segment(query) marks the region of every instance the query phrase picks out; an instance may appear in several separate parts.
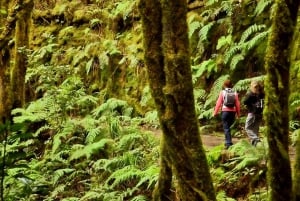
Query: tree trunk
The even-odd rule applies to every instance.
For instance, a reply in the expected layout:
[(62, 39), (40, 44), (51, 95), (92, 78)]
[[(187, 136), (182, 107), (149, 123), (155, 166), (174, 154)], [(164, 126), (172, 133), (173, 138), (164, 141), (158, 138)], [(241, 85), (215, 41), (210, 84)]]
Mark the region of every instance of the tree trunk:
[[(8, 10), (9, 5), (8, 1), (1, 1), (1, 8), (7, 11), (10, 10), (12, 11), (10, 13), (6, 13), (7, 17), (5, 18), (1, 18), (1, 26), (4, 25), (2, 28), (3, 30), (0, 36), (0, 123), (4, 123), (6, 120), (10, 120), (11, 106), (12, 102), (11, 99), (12, 95), (11, 92), (10, 75), (10, 71), (11, 51), (12, 53), (11, 46), (13, 46), (9, 44), (13, 37), (13, 31), (15, 27), (16, 17), (17, 14), (21, 9), (19, 1), (16, 1), (14, 5)], [(3, 139), (3, 135), (0, 139), (2, 141)]]
[(11, 73), (12, 81), (12, 85), (13, 99), (12, 107), (14, 108), (23, 106), (25, 102), (25, 78), (27, 65), (26, 61), (27, 59), (26, 50), (29, 45), (29, 37), (30, 31), (29, 31), (31, 19), (31, 12), (33, 8), (33, 0), (26, 1), (20, 1), (20, 3), (23, 8), (17, 15), (18, 18), (16, 23), (15, 44), (15, 61), (14, 66)]
[[(300, 50), (299, 52), (300, 44), (300, 34), (298, 30), (300, 30), (300, 21), (298, 21), (297, 24), (294, 34), (293, 45), (293, 51), (291, 60), (292, 64), (292, 68), (293, 72), (292, 71), (290, 81), (291, 87), (291, 91), (298, 94), (299, 92), (299, 78), (300, 80), (299, 68), (298, 64), (300, 60)], [(294, 201), (300, 200), (300, 190), (299, 192), (300, 186), (300, 135), (298, 135), (296, 145), (296, 153), (294, 169), (293, 176), (293, 187)], [(297, 117), (299, 118), (299, 113), (300, 111), (298, 109), (298, 113)], [(298, 16), (298, 20), (300, 19)]]
[(165, 184), (168, 186), (171, 179), (171, 173), (165, 174), (166, 171), (171, 170), (176, 179), (175, 185), (178, 198), (183, 201), (189, 201), (216, 200), (213, 185), (198, 129), (198, 124), (195, 111), (191, 70), (190, 65), (189, 43), (188, 39), (186, 18), (187, 6), (185, 0), (162, 1), (156, 0), (140, 0), (140, 9), (142, 18), (144, 38), (145, 58), (152, 95), (155, 101), (163, 134), (161, 146), (161, 170), (158, 184), (154, 192), (153, 199), (162, 201), (167, 199), (170, 193)]
[(287, 201), (292, 200), (292, 189), (291, 170), (288, 149), (289, 144), (288, 140), (289, 134), (289, 115), (288, 111), (289, 83), (290, 64), (289, 60), (290, 50), (290, 43), (291, 43), (298, 10), (299, 2), (298, 0), (292, 0), (287, 3), (287, 1), (281, 0), (276, 0), (274, 5), (273, 20), (267, 48), (266, 59), (266, 64), (265, 64), (267, 75), (265, 82), (266, 100), (266, 109), (264, 112), (264, 116), (267, 127), (266, 131), (269, 148), (268, 180), (268, 183), (271, 189), (269, 200), (276, 201)]

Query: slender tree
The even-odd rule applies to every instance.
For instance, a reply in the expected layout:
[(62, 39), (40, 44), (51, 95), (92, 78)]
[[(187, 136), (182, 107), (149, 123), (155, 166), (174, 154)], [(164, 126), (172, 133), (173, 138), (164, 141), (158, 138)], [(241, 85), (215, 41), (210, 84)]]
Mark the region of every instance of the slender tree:
[(290, 51), (290, 45), (292, 38), (297, 17), (297, 13), (299, 4), (299, 0), (276, 0), (274, 6), (272, 17), (272, 21), (271, 32), (269, 37), (266, 55), (266, 61), (265, 65), (267, 76), (265, 81), (266, 101), (266, 109), (264, 112), (264, 116), (267, 127), (266, 131), (269, 148), (268, 181), (271, 191), (269, 200), (276, 201), (287, 201), (292, 200), (292, 188), (291, 169), (288, 151), (288, 146), (289, 116), (288, 111), (289, 83), (290, 63), (289, 59)]
[(213, 186), (205, 154), (199, 133), (197, 119), (195, 113), (192, 78), (190, 64), (189, 44), (187, 32), (186, 14), (187, 10), (186, 0), (161, 1), (157, 0), (141, 0), (139, 5), (142, 18), (144, 39), (145, 57), (151, 92), (156, 104), (157, 109), (163, 134), (161, 141), (161, 169), (157, 186), (153, 194), (153, 200), (161, 201), (172, 200), (170, 190), (172, 182), (172, 178), (176, 178), (176, 190), (179, 200), (188, 201), (216, 200)]
[(23, 106), (25, 102), (25, 77), (27, 65), (26, 63), (27, 57), (25, 50), (29, 47), (29, 37), (30, 31), (29, 31), (31, 20), (31, 14), (34, 4), (33, 0), (21, 0), (20, 5), (23, 9), (18, 13), (17, 17), (15, 37), (15, 62), (11, 73), (11, 77), (12, 83), (11, 81), (13, 96), (13, 100), (12, 107), (14, 108)]

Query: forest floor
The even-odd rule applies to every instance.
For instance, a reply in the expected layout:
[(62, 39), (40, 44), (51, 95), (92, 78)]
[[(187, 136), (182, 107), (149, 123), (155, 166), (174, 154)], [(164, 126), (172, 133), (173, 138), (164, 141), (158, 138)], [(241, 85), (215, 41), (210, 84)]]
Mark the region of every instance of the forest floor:
[[(201, 137), (202, 143), (205, 147), (205, 148), (209, 149), (219, 145), (224, 144), (224, 135), (223, 137), (221, 133), (219, 134), (202, 134)], [(296, 151), (296, 150), (295, 146), (289, 146), (289, 151), (290, 159), (293, 160), (295, 159)], [(238, 137), (240, 138), (233, 137), (232, 140), (233, 144), (234, 144), (241, 140), (247, 140), (247, 139), (246, 135), (245, 137)], [(161, 135), (161, 130), (159, 129), (153, 129), (155, 130), (149, 129), (156, 135)]]

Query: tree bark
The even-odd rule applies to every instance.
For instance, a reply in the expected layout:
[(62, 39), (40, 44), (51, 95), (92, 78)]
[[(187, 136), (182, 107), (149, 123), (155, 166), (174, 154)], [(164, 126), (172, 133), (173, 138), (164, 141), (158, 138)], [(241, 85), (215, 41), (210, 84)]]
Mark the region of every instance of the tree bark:
[[(291, 60), (292, 64), (292, 70), (290, 79), (291, 89), (294, 93), (299, 93), (299, 77), (300, 79), (299, 68), (298, 63), (300, 59), (300, 53), (299, 49), (300, 39), (299, 31), (296, 31), (300, 29), (300, 23), (298, 20), (294, 34), (293, 45), (293, 51)], [(300, 200), (300, 190), (299, 192), (300, 186), (300, 135), (298, 135), (296, 145), (296, 152), (294, 168), (293, 177), (293, 189), (294, 201)], [(298, 116), (300, 111), (298, 109)], [(299, 20), (299, 15), (298, 18)]]
[(20, 1), (20, 3), (23, 8), (17, 15), (18, 18), (16, 23), (15, 42), (15, 62), (11, 73), (11, 81), (13, 96), (13, 100), (12, 107), (15, 108), (24, 106), (25, 102), (25, 79), (27, 64), (27, 59), (26, 50), (29, 46), (29, 37), (30, 31), (29, 31), (31, 20), (31, 14), (33, 7), (33, 0), (29, 0), (27, 1)]
[(266, 100), (265, 99), (266, 107), (264, 112), (264, 116), (267, 127), (266, 131), (269, 148), (268, 180), (271, 191), (269, 196), (269, 200), (276, 201), (287, 201), (292, 200), (292, 187), (291, 170), (288, 149), (289, 144), (288, 140), (289, 132), (289, 115), (288, 111), (289, 83), (290, 63), (289, 59), (290, 51), (290, 45), (292, 38), (296, 21), (299, 2), (298, 0), (284, 1), (286, 0), (276, 0), (274, 5), (273, 20), (270, 33), (266, 55), (266, 61), (265, 66), (267, 74), (265, 82)]
[(153, 97), (155, 101), (163, 134), (161, 146), (161, 170), (158, 184), (154, 192), (153, 199), (162, 201), (167, 199), (170, 193), (165, 184), (170, 185), (171, 173), (165, 174), (168, 170), (172, 170), (172, 174), (177, 178), (175, 183), (177, 196), (182, 201), (189, 201), (216, 200), (215, 193), (206, 158), (199, 133), (198, 124), (195, 112), (192, 78), (190, 64), (189, 43), (188, 39), (186, 18), (187, 6), (185, 0), (162, 1), (156, 0), (141, 0), (139, 5), (142, 17), (144, 39), (145, 57), (151, 91)]

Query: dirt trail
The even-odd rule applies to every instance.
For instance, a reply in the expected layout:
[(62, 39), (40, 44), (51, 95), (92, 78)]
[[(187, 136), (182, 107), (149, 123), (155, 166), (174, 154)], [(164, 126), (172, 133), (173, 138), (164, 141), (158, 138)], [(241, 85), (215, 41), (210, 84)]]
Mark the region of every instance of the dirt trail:
[[(201, 137), (202, 142), (205, 147), (210, 148), (224, 144), (224, 137), (222, 136), (211, 134), (202, 134)], [(290, 157), (292, 160), (294, 159), (296, 154), (296, 150), (294, 146), (290, 146), (289, 149), (289, 153)], [(149, 129), (156, 135), (161, 135), (161, 130), (157, 129)], [(245, 137), (243, 138), (232, 138), (232, 140), (234, 144), (243, 139), (248, 139)], [(147, 129), (143, 128), (146, 130), (149, 130)]]

